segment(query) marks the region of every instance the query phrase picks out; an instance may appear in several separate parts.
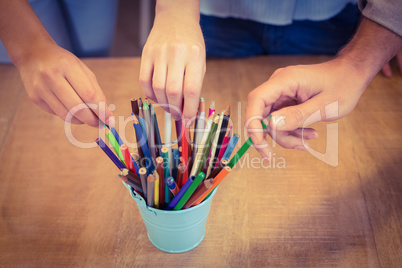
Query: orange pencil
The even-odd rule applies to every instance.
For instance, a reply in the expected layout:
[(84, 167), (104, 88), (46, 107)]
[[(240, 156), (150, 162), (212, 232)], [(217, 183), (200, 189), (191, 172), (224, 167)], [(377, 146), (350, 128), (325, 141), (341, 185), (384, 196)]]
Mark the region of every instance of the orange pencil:
[(203, 201), (209, 194), (211, 192), (215, 189), (224, 178), (231, 170), (232, 169), (228, 166), (225, 167), (225, 168), (221, 170), (221, 171), (213, 180), (213, 185), (206, 191), (201, 195), (193, 205), (193, 206), (197, 205)]
[(183, 209), (189, 208), (190, 207), (200, 198), (203, 193), (207, 191), (212, 187), (213, 183), (213, 179), (206, 179), (208, 180), (204, 180), (192, 195), (190, 198), (183, 207)]

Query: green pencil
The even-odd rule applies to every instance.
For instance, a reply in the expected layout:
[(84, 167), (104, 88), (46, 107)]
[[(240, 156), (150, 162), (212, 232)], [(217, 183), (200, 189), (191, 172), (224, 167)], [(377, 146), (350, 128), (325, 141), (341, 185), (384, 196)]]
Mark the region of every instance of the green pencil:
[(197, 188), (205, 177), (205, 174), (202, 172), (200, 172), (191, 184), (187, 190), (183, 195), (182, 198), (181, 198), (173, 209), (174, 210), (180, 210), (185, 204)]
[(124, 161), (124, 158), (122, 152), (121, 152), (119, 144), (114, 136), (111, 132), (105, 134), (109, 141), (111, 146), (113, 147), (117, 155), (124, 164), (125, 165), (127, 166)]
[[(162, 158), (163, 158), (163, 162), (164, 178), (168, 178), (170, 176), (169, 163), (169, 155), (168, 153), (169, 151), (167, 147), (163, 146), (161, 150)], [(164, 200), (165, 204), (167, 204), (169, 203), (171, 199), (171, 195), (169, 187), (165, 183), (164, 192)]]
[[(227, 165), (228, 166), (231, 168), (235, 167), (234, 166), (240, 159), (250, 147), (253, 143), (251, 139), (251, 137), (249, 137), (246, 141), (232, 158)], [(267, 126), (262, 120), (261, 123), (263, 127), (264, 130)], [(271, 118), (271, 116), (268, 117), (268, 123)]]
[(216, 116), (212, 124), (210, 132), (204, 146), (205, 146), (202, 151), (202, 154), (200, 159), (199, 160), (198, 166), (196, 171), (195, 174), (197, 174), (202, 171), (204, 170), (207, 159), (210, 152), (211, 146), (212, 146), (212, 142), (215, 136), (216, 131), (218, 127), (218, 124), (219, 116)]

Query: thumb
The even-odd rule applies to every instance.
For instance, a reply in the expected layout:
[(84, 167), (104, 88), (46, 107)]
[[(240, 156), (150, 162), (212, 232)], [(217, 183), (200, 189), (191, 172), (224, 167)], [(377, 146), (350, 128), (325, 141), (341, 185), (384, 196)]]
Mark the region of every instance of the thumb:
[(279, 131), (291, 131), (301, 127), (305, 127), (313, 123), (317, 122), (322, 121), (321, 112), (321, 108), (325, 106), (324, 102), (320, 96), (317, 96), (312, 99), (300, 104), (292, 106), (288, 106), (276, 111), (271, 113), (272, 117), (270, 124), (271, 129)]

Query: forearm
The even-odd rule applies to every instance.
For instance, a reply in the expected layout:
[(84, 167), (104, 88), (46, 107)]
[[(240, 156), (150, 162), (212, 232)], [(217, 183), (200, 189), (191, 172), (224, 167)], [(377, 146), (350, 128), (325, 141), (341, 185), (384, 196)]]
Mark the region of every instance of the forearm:
[(364, 80), (365, 80), (367, 85), (373, 78), (390, 59), (397, 54), (398, 51), (402, 49), (402, 37), (382, 26), (364, 17), (354, 37), (338, 54), (338, 59), (346, 60), (347, 62), (352, 64), (359, 72)]
[(175, 18), (179, 20), (183, 19), (193, 21), (199, 24), (200, 13), (199, 8), (200, 4), (200, 0), (158, 0), (156, 4), (155, 13), (156, 14), (155, 19), (156, 20), (162, 16), (175, 14)]
[(27, 0), (0, 0), (0, 37), (13, 63), (18, 67), (19, 63), (27, 51), (35, 45), (45, 43), (54, 42), (31, 7)]

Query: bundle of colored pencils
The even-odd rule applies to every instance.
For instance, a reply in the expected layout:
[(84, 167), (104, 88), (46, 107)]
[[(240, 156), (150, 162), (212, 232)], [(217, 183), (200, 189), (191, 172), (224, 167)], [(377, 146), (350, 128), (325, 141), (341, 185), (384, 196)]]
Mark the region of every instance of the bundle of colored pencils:
[[(179, 121), (175, 121), (175, 126), (177, 142), (172, 143), (172, 119), (169, 113), (165, 112), (164, 144), (161, 138), (156, 114), (152, 105), (148, 100), (131, 99), (133, 123), (137, 146), (137, 152), (131, 154), (128, 147), (122, 141), (114, 127), (104, 126), (107, 130), (106, 136), (114, 153), (100, 137), (96, 141), (99, 146), (120, 170), (120, 176), (122, 180), (145, 199), (148, 206), (159, 209), (172, 210), (179, 210), (200, 204), (213, 191), (234, 166), (252, 144), (250, 137), (229, 161), (229, 159), (239, 139), (239, 134), (233, 134), (232, 128), (229, 123), (230, 119), (230, 105), (219, 114), (215, 115), (215, 104), (212, 100), (207, 117), (205, 110), (205, 100), (201, 98), (193, 130)], [(193, 138), (190, 137), (190, 129), (193, 133)]]

